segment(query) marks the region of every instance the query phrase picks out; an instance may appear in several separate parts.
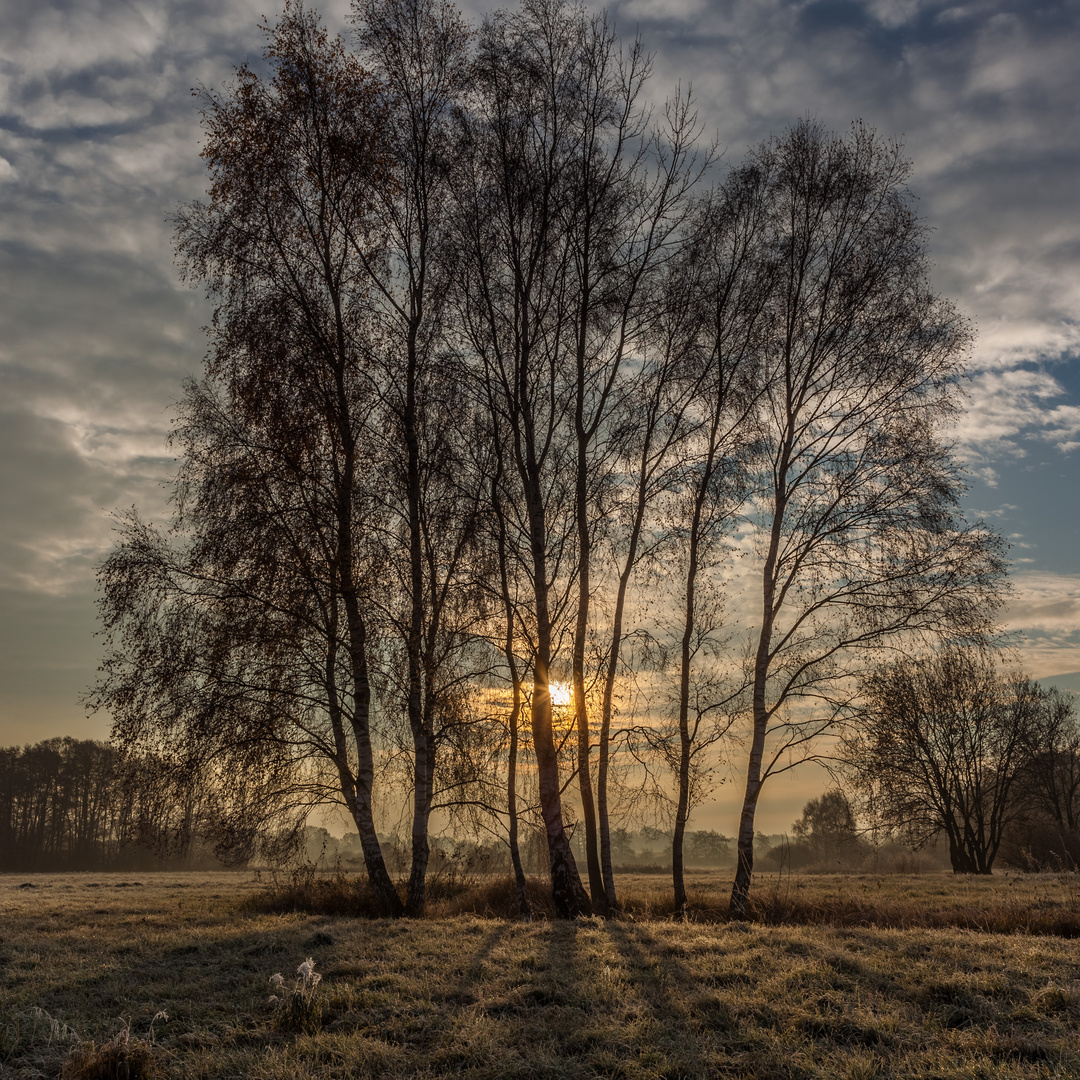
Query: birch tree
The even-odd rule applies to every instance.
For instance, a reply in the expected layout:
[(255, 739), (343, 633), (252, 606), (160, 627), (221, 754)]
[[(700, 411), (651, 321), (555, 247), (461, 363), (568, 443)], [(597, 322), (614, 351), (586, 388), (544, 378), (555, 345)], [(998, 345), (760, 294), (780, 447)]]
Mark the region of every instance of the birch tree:
[(357, 826), (369, 879), (387, 914), (403, 911), (384, 861), (373, 817), (375, 674), (380, 628), (375, 590), (379, 532), (385, 530), (382, 444), (369, 423), (378, 403), (378, 384), (370, 362), (372, 280), (364, 264), (379, 257), (377, 190), (395, 183), (393, 164), (384, 151), (384, 89), (302, 8), (289, 8), (270, 34), (267, 78), (244, 66), (225, 94), (203, 94), (204, 151), (211, 177), (209, 201), (184, 207), (177, 218), (177, 248), (186, 277), (205, 286), (215, 306), (205, 380), (189, 386), (175, 437), (183, 454), (168, 532), (130, 515), (122, 522), (120, 542), (100, 571), (101, 611), (109, 646), (92, 702), (111, 712), (117, 741), (229, 779), (218, 808), (220, 840), (235, 847), (326, 800), (343, 804)]
[(692, 410), (698, 425), (679, 476), (680, 495), (672, 501), (678, 548), (671, 556), (682, 571), (676, 702), (676, 741), (663, 747), (676, 782), (672, 858), (675, 911), (684, 912), (687, 902), (684, 875), (684, 837), (693, 802), (700, 799), (708, 769), (704, 759), (728, 732), (745, 686), (736, 667), (722, 663), (724, 602), (716, 581), (734, 558), (728, 538), (750, 494), (747, 464), (757, 438), (757, 409), (763, 392), (761, 350), (768, 331), (769, 304), (776, 271), (767, 249), (768, 216), (761, 172), (752, 166), (734, 170), (699, 210), (690, 258), (695, 268), (690, 290), (700, 313), (696, 349), (689, 354), (684, 377), (692, 382)]
[(703, 167), (691, 153), (699, 125), (686, 100), (672, 102), (660, 132), (641, 102), (649, 65), (638, 42), (623, 51), (605, 18), (549, 0), (527, 0), (517, 12), (498, 12), (486, 22), (479, 39), (477, 93), (468, 126), (470, 140), (464, 238), (471, 260), (465, 303), (468, 339), (477, 356), (487, 402), (498, 415), (494, 428), (508, 432), (514, 476), (506, 474), (503, 502), (514, 518), (533, 597), (530, 626), (531, 707), (553, 870), (566, 912), (589, 903), (564, 840), (549, 698), (550, 674), (563, 638), (567, 638), (577, 744), (577, 774), (592, 902), (603, 910), (608, 894), (601, 869), (591, 754), (593, 745), (586, 663), (594, 596), (608, 584), (597, 573), (595, 549), (622, 456), (615, 417), (622, 399), (632, 393), (629, 359), (640, 351), (647, 321), (655, 314), (655, 282), (661, 267), (678, 243), (689, 192)]
[(371, 252), (367, 235), (351, 237), (353, 259), (370, 275), (371, 329), (369, 336), (372, 376), (378, 391), (384, 449), (380, 456), (392, 472), (385, 488), (390, 526), (384, 537), (387, 613), (404, 648), (405, 672), (401, 689), (412, 742), (412, 860), (406, 900), (406, 913), (419, 916), (424, 910), (431, 812), (437, 796), (437, 754), (447, 726), (461, 721), (453, 697), (469, 676), (470, 648), (478, 613), (470, 609), (468, 567), (483, 490), (466, 445), (470, 433), (461, 366), (454, 358), (447, 303), (459, 258), (451, 237), (452, 173), (457, 147), (455, 116), (469, 79), (468, 30), (456, 8), (436, 0), (357, 0), (353, 17), (361, 46), (384, 90), (383, 151), (394, 164), (394, 183), (372, 186), (382, 245)]
[(852, 679), (876, 653), (922, 635), (979, 635), (990, 627), (1003, 571), (999, 542), (984, 529), (966, 524), (957, 507), (963, 483), (946, 440), (946, 426), (962, 405), (958, 384), (971, 334), (953, 307), (930, 289), (924, 229), (913, 211), (906, 185), (911, 168), (899, 148), (857, 124), (845, 140), (806, 120), (751, 154), (746, 166), (760, 172), (768, 220), (762, 247), (777, 264), (767, 315), (771, 333), (762, 343), (761, 469), (745, 533), (760, 554), (759, 602), (748, 680), (752, 686), (744, 797), (738, 832), (738, 865), (731, 896), (732, 914), (744, 916), (752, 872), (755, 813), (763, 784), (812, 753), (849, 713), (855, 692)]

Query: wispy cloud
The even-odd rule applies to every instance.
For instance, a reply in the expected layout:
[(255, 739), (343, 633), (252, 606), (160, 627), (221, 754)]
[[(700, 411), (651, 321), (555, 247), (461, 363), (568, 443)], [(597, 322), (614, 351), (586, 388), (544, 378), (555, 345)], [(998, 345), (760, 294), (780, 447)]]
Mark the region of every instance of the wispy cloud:
[(1014, 574), (1014, 595), (1008, 606), (1005, 619), (1008, 629), (1019, 634), (1019, 650), (1023, 664), (1032, 676), (1039, 678), (1080, 670), (1080, 574), (1066, 575), (1024, 570)]
[(1024, 457), (1032, 444), (1051, 445), (1064, 454), (1080, 448), (1080, 406), (1061, 401), (1067, 390), (1049, 370), (1030, 367), (980, 372), (974, 376), (970, 385), (968, 407), (955, 432), (963, 457), (977, 468), (1006, 457)]

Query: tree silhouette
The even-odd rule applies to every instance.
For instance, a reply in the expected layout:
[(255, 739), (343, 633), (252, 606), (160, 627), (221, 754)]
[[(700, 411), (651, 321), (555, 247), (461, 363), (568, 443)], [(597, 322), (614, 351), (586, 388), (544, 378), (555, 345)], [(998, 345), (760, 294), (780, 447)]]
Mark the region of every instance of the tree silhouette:
[(738, 865), (731, 898), (732, 913), (744, 916), (752, 871), (755, 813), (763, 782), (803, 759), (849, 712), (855, 675), (876, 652), (925, 633), (977, 636), (988, 628), (1003, 570), (998, 541), (984, 529), (966, 525), (956, 506), (963, 485), (941, 432), (960, 405), (957, 383), (970, 333), (952, 307), (930, 290), (923, 228), (913, 212), (905, 185), (911, 168), (899, 148), (858, 124), (844, 140), (806, 120), (753, 152), (745, 168), (757, 171), (768, 223), (759, 247), (760, 257), (774, 264), (766, 319), (771, 332), (761, 343), (760, 472), (748, 522), (761, 556), (760, 605), (750, 668), (752, 695), (746, 784), (738, 835)]

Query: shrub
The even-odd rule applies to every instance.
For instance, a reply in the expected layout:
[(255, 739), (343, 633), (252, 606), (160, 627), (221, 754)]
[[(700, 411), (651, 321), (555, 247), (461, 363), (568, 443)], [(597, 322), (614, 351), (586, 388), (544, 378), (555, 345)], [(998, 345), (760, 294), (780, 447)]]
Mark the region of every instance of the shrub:
[(267, 888), (246, 898), (242, 906), (248, 911), (277, 914), (295, 912), (333, 916), (345, 916), (379, 918), (385, 914), (378, 898), (365, 878), (348, 876), (339, 868), (330, 876), (320, 876), (314, 864), (307, 863), (294, 870), (285, 878), (274, 876)]

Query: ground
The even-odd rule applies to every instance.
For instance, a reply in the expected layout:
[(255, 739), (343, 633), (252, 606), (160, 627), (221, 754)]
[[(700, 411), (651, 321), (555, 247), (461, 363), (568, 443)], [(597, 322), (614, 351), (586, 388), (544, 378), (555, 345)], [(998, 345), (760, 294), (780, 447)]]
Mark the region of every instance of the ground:
[[(959, 927), (680, 922), (662, 918), (664, 881), (629, 878), (624, 891), (638, 898), (634, 919), (518, 922), (469, 914), (400, 922), (252, 911), (251, 901), (264, 886), (248, 875), (80, 875), (0, 876), (0, 1077), (112, 1077), (125, 1054), (127, 1075), (222, 1078), (397, 1077), (681, 1077), (800, 1078), (1080, 1076), (1080, 947), (1060, 934), (1024, 932), (1051, 912), (1080, 914), (1072, 878), (955, 879), (950, 875), (761, 879), (754, 886), (777, 919), (792, 911), (827, 911), (837, 897), (846, 911), (908, 913), (954, 911), (970, 926), (1000, 926), (1004, 911), (1016, 915), (1014, 934)], [(700, 874), (690, 884), (701, 910), (726, 887), (726, 874)], [(323, 981), (295, 1000), (296, 968), (310, 956)]]

